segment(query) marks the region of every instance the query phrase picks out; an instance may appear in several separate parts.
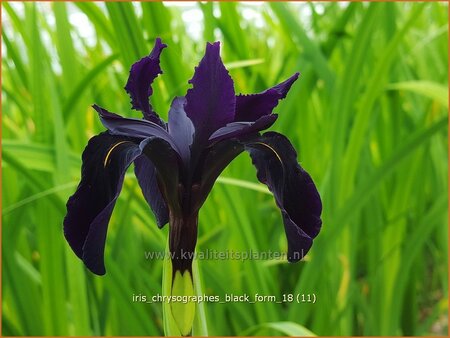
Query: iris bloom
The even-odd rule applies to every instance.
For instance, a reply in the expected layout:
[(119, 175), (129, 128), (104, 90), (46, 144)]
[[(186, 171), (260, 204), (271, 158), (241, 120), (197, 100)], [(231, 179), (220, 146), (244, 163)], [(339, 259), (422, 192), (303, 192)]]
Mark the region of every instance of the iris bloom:
[(258, 179), (269, 187), (281, 212), (288, 244), (288, 261), (299, 261), (309, 250), (321, 227), (321, 200), (311, 177), (297, 162), (297, 154), (286, 136), (273, 132), (259, 133), (271, 126), (278, 117), (271, 112), (284, 97), (300, 74), (295, 74), (285, 81), (260, 93), (248, 95), (235, 95), (233, 82), (219, 55), (220, 43), (207, 44), (205, 55), (196, 69), (193, 77), (189, 82), (192, 86), (184, 97), (176, 97), (171, 104), (167, 123), (160, 119), (149, 103), (149, 98), (153, 92), (151, 84), (161, 72), (159, 57), (166, 45), (158, 38), (150, 55), (143, 58), (133, 65), (125, 88), (131, 98), (132, 108), (143, 112), (143, 119), (125, 118), (93, 105), (107, 131), (91, 138), (82, 155), (82, 174), (81, 181), (74, 195), (67, 201), (67, 214), (64, 220), (65, 237), (76, 254), (94, 274), (105, 275), (104, 252), (108, 224), (123, 183), (126, 170), (133, 163), (136, 176), (145, 198), (154, 213), (159, 227), (169, 223), (169, 248), (172, 255), (172, 267), (173, 279), (176, 273), (192, 275), (192, 260), (197, 238), (198, 214), (217, 178), (227, 165), (244, 150), (249, 153), (256, 168)]

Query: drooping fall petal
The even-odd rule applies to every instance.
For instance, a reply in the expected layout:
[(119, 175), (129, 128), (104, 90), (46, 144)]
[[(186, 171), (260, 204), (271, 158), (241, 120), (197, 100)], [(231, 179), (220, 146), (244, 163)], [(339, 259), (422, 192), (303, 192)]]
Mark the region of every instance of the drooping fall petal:
[(311, 247), (313, 240), (320, 231), (322, 222), (320, 217), (322, 209), (321, 199), (315, 186), (309, 174), (298, 164), (296, 152), (286, 136), (273, 132), (268, 132), (261, 136), (245, 143), (245, 148), (250, 153), (253, 163), (257, 169), (257, 176), (260, 181), (268, 186), (275, 198), (276, 203), (281, 210), (288, 243), (288, 260), (292, 262), (302, 259)]
[(64, 233), (66, 238), (73, 250), (83, 261), (92, 272), (101, 275), (105, 273), (103, 254), (104, 250), (108, 225), (116, 200), (119, 195), (127, 167), (142, 153), (135, 139), (121, 136), (113, 136), (106, 132), (92, 137), (82, 155), (82, 163), (81, 181), (76, 191), (67, 202), (67, 214), (64, 220)]
[(160, 67), (160, 55), (163, 49), (167, 47), (167, 45), (163, 44), (160, 38), (157, 38), (153, 49), (151, 53), (137, 62), (133, 64), (130, 70), (130, 74), (125, 89), (131, 98), (132, 108), (138, 110), (142, 111), (145, 119), (160, 125), (161, 121), (158, 116), (153, 110), (149, 102), (149, 98), (153, 92), (151, 85), (156, 77), (163, 72)]

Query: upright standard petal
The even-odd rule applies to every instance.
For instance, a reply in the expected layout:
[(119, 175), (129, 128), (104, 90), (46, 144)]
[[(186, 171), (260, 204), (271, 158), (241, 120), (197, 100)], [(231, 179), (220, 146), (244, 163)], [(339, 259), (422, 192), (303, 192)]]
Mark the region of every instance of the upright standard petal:
[(193, 77), (189, 82), (194, 86), (186, 93), (186, 101), (185, 110), (188, 116), (192, 121), (195, 128), (194, 142), (199, 143), (206, 142), (212, 133), (218, 129), (233, 121), (234, 117), (236, 101), (233, 82), (220, 57), (220, 44), (217, 42), (213, 44), (207, 44), (205, 55), (196, 69)]
[(161, 229), (169, 220), (168, 207), (161, 193), (157, 179), (157, 171), (153, 163), (145, 156), (140, 156), (134, 161), (135, 169), (135, 173), (143, 194), (153, 213), (155, 215), (157, 226)]
[(281, 83), (258, 94), (242, 95), (238, 95), (236, 98), (236, 106), (235, 121), (255, 121), (265, 115), (271, 114), (273, 110), (278, 104), (279, 100), (284, 99), (286, 96), (292, 85), (299, 77), (299, 73), (296, 73), (288, 79)]
[(160, 38), (157, 38), (153, 49), (151, 53), (137, 62), (133, 64), (130, 70), (130, 74), (125, 89), (131, 98), (132, 108), (143, 112), (145, 119), (160, 124), (161, 122), (158, 116), (153, 110), (149, 102), (149, 98), (153, 92), (151, 85), (156, 77), (163, 72), (160, 67), (160, 55), (163, 49), (167, 47), (167, 45), (163, 44)]
[(321, 199), (315, 186), (309, 174), (298, 164), (296, 152), (286, 136), (273, 132), (269, 132), (251, 141), (245, 142), (245, 147), (249, 152), (257, 171), (257, 176), (260, 181), (268, 186), (275, 198), (276, 202), (282, 213), (288, 244), (288, 260), (293, 263), (303, 258), (309, 250), (314, 239), (320, 231), (322, 222), (320, 217), (322, 209)]
[(108, 225), (115, 203), (122, 186), (126, 169), (141, 153), (136, 139), (120, 136), (113, 136), (106, 132), (92, 138), (83, 152), (82, 161), (81, 181), (75, 193), (69, 199), (67, 203), (67, 212), (64, 222), (64, 235), (75, 253), (82, 259), (87, 267), (94, 273), (100, 275), (105, 274), (104, 257), (103, 257)]

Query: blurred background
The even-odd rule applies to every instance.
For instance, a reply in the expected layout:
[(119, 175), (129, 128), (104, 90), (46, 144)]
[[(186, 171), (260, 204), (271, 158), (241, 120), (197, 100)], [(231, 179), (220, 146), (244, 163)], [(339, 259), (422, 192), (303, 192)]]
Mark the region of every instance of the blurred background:
[[(216, 261), (204, 260), (199, 263), (205, 293), (223, 297), (225, 293), (275, 295), (279, 300), (283, 294), (316, 294), (316, 303), (205, 304), (210, 335), (446, 335), (448, 303), (448, 5), (444, 3), (92, 3), (2, 3), (2, 335), (163, 335), (161, 304), (135, 304), (131, 298), (136, 294), (154, 295), (161, 291), (162, 261), (145, 259), (145, 251), (164, 251), (168, 227), (159, 231), (130, 168), (111, 220), (106, 249), (107, 276), (98, 277), (88, 272), (70, 249), (61, 234), (66, 200), (74, 192), (80, 178), (81, 154), (90, 137), (104, 130), (90, 104), (96, 103), (124, 116), (140, 117), (139, 113), (130, 109), (129, 98), (123, 90), (131, 64), (151, 51), (156, 36), (170, 46), (162, 54), (163, 75), (155, 81), (152, 103), (157, 112), (166, 119), (172, 97), (185, 94), (195, 66), (204, 53), (205, 41), (222, 41), (222, 57), (235, 81), (236, 92), (248, 93), (261, 91), (300, 71), (302, 75), (276, 110), (281, 116), (271, 129), (287, 135), (299, 152), (299, 160), (318, 185), (324, 203), (323, 229), (304, 261), (293, 265), (279, 260)], [(285, 252), (287, 246), (280, 214), (272, 198), (258, 182), (248, 155), (242, 154), (222, 175), (200, 213), (198, 249)]]

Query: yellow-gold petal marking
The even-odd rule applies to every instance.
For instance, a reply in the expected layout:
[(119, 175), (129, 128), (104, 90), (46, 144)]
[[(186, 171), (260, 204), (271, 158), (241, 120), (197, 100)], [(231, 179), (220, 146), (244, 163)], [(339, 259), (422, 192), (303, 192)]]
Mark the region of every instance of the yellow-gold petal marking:
[(129, 142), (131, 141), (120, 141), (112, 146), (107, 153), (104, 160), (104, 169), (107, 166), (108, 162), (109, 159), (111, 155), (113, 150), (122, 144)]
[(283, 162), (281, 158), (275, 149), (267, 144), (262, 142), (255, 142), (255, 144), (259, 144), (264, 146), (270, 149), (275, 155), (278, 159), (283, 166)]

